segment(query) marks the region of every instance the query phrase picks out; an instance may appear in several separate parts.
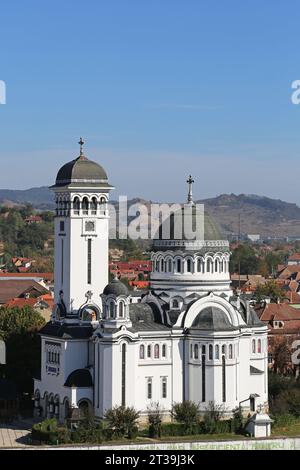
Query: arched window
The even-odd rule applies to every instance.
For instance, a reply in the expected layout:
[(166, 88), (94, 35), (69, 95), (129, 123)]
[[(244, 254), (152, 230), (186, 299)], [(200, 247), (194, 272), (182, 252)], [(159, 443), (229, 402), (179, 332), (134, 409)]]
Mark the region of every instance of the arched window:
[(162, 357), (165, 358), (166, 358), (167, 353), (166, 346), (167, 345), (163, 344), (162, 349)]
[(197, 272), (199, 272), (200, 274), (201, 270), (201, 264), (202, 266), (201, 260), (199, 257), (197, 260)]
[(194, 359), (198, 359), (199, 357), (199, 351), (198, 344), (195, 344), (194, 347)]
[(210, 343), (209, 348), (209, 360), (212, 360), (213, 358), (213, 347)]
[(191, 343), (190, 348), (190, 357), (192, 360), (193, 356), (193, 346)]
[(75, 215), (79, 215), (80, 211), (80, 201), (78, 197), (75, 197), (73, 201), (73, 207), (74, 213)]
[(177, 273), (181, 273), (181, 260), (179, 259), (177, 259), (176, 268)]
[(172, 304), (172, 308), (177, 309), (179, 308), (179, 303), (177, 299), (173, 299)]
[(219, 353), (219, 345), (216, 345), (215, 348), (215, 359), (219, 360), (219, 356), (220, 358)]
[(114, 302), (110, 302), (109, 307), (109, 314), (110, 318), (114, 318), (115, 311), (115, 307)]
[(160, 264), (160, 272), (164, 272), (164, 261), (165, 260), (161, 259)]
[(252, 353), (256, 353), (256, 342), (254, 338), (252, 341)]
[(206, 272), (210, 273), (211, 271), (212, 273), (211, 259), (207, 259), (206, 266)]
[(100, 200), (100, 211), (105, 214), (106, 206), (106, 199), (103, 197), (101, 197)]
[(155, 344), (154, 349), (154, 357), (155, 359), (159, 359), (159, 353), (160, 353), (159, 349), (160, 349), (158, 344)]
[(226, 358), (226, 345), (222, 345), (222, 356), (223, 354)]
[(192, 263), (191, 259), (188, 259), (187, 262), (187, 272), (190, 273), (192, 272)]
[(231, 343), (229, 346), (229, 359), (233, 359), (233, 346)]
[(140, 345), (139, 355), (140, 359), (144, 359), (145, 357), (145, 350), (144, 345)]
[(91, 201), (91, 211), (92, 215), (96, 215), (97, 211), (97, 201), (96, 197), (93, 197)]
[(217, 258), (215, 261), (215, 273), (218, 273), (219, 269), (219, 262)]
[(119, 304), (119, 317), (123, 318), (124, 314), (124, 304), (125, 303), (121, 302)]
[(206, 355), (206, 346), (204, 345), (202, 345), (202, 355)]
[(168, 261), (168, 272), (170, 272), (171, 274), (172, 270), (172, 261), (170, 258)]
[(151, 345), (148, 345), (147, 348), (147, 357), (150, 358), (151, 358)]
[(260, 353), (262, 352), (261, 341), (261, 339), (258, 339), (258, 341), (257, 352)]
[(89, 202), (87, 197), (84, 197), (82, 201), (82, 206), (83, 214), (87, 215), (89, 210)]

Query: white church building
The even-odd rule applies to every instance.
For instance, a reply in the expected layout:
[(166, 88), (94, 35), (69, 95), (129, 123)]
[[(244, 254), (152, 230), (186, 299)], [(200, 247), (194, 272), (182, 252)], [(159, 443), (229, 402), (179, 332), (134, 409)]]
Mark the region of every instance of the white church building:
[[(190, 240), (160, 237), (154, 240), (151, 258), (153, 264), (149, 290), (144, 292), (131, 291), (119, 280), (108, 281), (109, 214), (107, 204), (111, 189), (106, 172), (101, 166), (85, 157), (80, 140), (80, 156), (66, 164), (59, 170), (53, 190), (56, 202), (55, 231), (55, 307), (51, 320), (41, 329), (41, 375), (34, 380), (35, 409), (42, 417), (57, 417), (61, 422), (82, 408), (89, 408), (97, 418), (103, 417), (105, 411), (117, 405), (132, 406), (146, 416), (148, 407), (157, 401), (168, 417), (173, 403), (191, 400), (199, 404), (200, 410), (204, 411), (210, 401), (223, 405), (228, 413), (240, 406), (247, 413), (268, 408), (267, 359), (267, 328), (258, 318), (249, 302), (233, 294), (230, 284), (229, 264), (230, 254), (228, 241), (220, 239), (211, 220), (206, 216), (203, 239)], [(188, 203), (193, 205), (190, 178)]]

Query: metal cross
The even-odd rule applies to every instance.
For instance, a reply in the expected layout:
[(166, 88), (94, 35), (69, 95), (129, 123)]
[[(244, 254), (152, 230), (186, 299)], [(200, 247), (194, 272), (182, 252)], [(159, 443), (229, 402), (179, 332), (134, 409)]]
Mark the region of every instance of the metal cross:
[(189, 175), (189, 177), (187, 181), (185, 182), (187, 182), (189, 186), (188, 197), (188, 203), (192, 203), (193, 201), (192, 190), (192, 186), (194, 182), (194, 181), (191, 175)]
[(82, 138), (83, 137), (80, 137), (80, 141), (78, 143), (80, 146), (80, 156), (83, 156), (83, 146), (85, 143)]

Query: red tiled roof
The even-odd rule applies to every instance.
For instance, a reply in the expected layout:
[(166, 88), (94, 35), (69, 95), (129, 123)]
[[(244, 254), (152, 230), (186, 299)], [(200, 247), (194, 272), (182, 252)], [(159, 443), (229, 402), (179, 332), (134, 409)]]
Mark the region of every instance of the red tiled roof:
[(300, 253), (295, 253), (291, 255), (290, 255), (288, 259), (288, 261), (300, 261)]
[(0, 304), (5, 304), (14, 298), (24, 297), (25, 293), (29, 293), (33, 291), (40, 295), (49, 293), (50, 292), (40, 284), (33, 280), (27, 279), (22, 279), (12, 280), (6, 279), (4, 280), (0, 280)]
[(300, 296), (298, 292), (290, 291), (289, 291), (285, 294), (288, 299), (290, 303), (300, 303)]
[(274, 320), (280, 320), (284, 321), (295, 320), (300, 320), (300, 310), (293, 307), (286, 303), (281, 303), (279, 304), (275, 303), (267, 304), (260, 316), (260, 320), (267, 322)]

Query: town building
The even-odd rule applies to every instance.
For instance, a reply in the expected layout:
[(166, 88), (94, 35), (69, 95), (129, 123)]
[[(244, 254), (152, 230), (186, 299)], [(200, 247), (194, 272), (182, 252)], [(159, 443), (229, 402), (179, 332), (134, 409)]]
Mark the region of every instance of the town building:
[[(185, 221), (183, 209), (171, 216), (169, 237), (164, 237), (162, 225), (153, 243), (151, 259), (150, 288), (146, 291), (130, 291), (117, 277), (108, 283), (109, 234), (108, 225), (109, 214), (107, 204), (111, 187), (104, 169), (84, 155), (80, 139), (80, 155), (59, 170), (53, 190), (56, 198), (55, 235), (55, 304), (51, 320), (41, 329), (41, 373), (34, 383), (36, 412), (45, 417), (56, 417), (61, 421), (78, 415), (78, 411), (88, 409), (100, 420), (107, 410), (117, 405), (132, 406), (141, 412), (142, 419), (146, 417), (148, 408), (158, 401), (167, 419), (174, 403), (189, 400), (199, 403), (200, 411), (204, 412), (211, 401), (223, 406), (229, 416), (239, 405), (247, 413), (268, 409), (267, 325), (260, 321), (250, 303), (232, 293), (229, 270), (230, 249), (228, 241), (222, 239), (215, 225), (208, 216), (204, 216), (204, 237), (191, 240), (177, 234), (175, 229), (178, 219)], [(192, 179), (188, 178), (189, 190), (187, 204), (193, 222), (196, 213), (192, 195)]]

